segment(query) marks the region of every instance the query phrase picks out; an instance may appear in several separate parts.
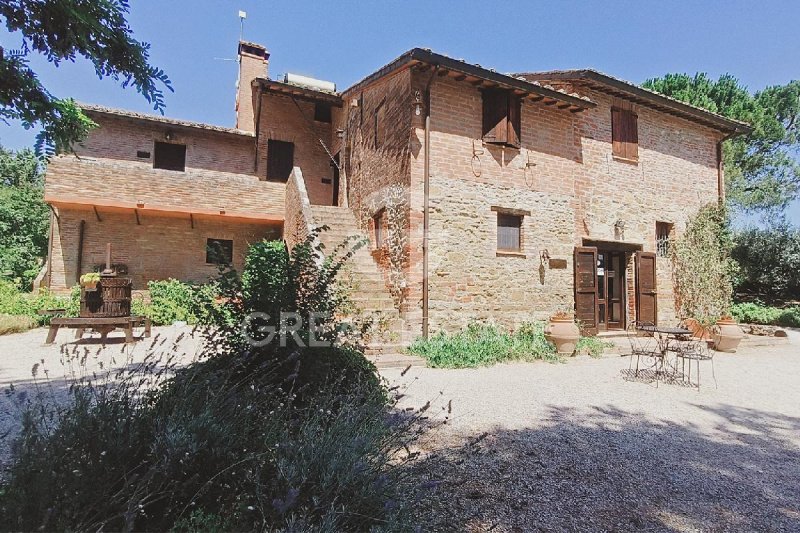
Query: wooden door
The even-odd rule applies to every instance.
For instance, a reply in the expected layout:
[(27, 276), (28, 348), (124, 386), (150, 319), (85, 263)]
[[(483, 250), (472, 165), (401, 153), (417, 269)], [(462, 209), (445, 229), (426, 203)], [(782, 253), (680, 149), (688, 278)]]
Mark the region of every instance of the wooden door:
[(656, 272), (656, 254), (651, 252), (636, 252), (636, 300), (637, 320), (644, 322), (651, 322), (657, 325), (657, 295)]
[(583, 332), (587, 334), (597, 334), (598, 330), (597, 315), (598, 311), (597, 306), (597, 258), (598, 252), (596, 247), (576, 247), (574, 253), (574, 270), (575, 304), (576, 318), (581, 325)]

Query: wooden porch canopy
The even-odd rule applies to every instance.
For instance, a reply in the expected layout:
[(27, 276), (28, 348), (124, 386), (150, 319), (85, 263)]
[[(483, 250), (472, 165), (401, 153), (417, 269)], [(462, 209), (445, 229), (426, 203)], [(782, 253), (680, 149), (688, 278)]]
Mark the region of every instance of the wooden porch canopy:
[(404, 68), (413, 68), (422, 72), (436, 70), (436, 75), (442, 78), (448, 77), (456, 81), (468, 83), (478, 88), (497, 88), (508, 89), (523, 98), (576, 113), (595, 107), (597, 105), (589, 99), (576, 94), (570, 94), (538, 82), (527, 80), (521, 77), (499, 73), (494, 70), (436, 53), (428, 49), (414, 48), (348, 89), (343, 94), (357, 92), (378, 79), (384, 77)]
[(340, 94), (316, 90), (298, 85), (276, 81), (265, 78), (256, 78), (253, 82), (253, 86), (257, 88), (259, 87), (265, 92), (290, 96), (302, 100), (327, 103), (336, 107), (342, 107), (342, 99)]

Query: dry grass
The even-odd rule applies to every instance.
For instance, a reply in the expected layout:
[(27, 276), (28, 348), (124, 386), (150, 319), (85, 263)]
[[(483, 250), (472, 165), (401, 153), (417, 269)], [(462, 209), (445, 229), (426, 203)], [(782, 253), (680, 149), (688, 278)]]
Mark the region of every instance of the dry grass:
[(0, 335), (24, 332), (34, 328), (37, 326), (36, 321), (29, 317), (25, 316), (4, 315), (0, 315)]

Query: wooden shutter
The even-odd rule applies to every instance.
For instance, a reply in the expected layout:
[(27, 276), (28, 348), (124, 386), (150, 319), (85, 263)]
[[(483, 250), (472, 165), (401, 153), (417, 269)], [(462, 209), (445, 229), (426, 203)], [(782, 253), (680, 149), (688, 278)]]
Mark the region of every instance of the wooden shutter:
[(635, 256), (636, 272), (636, 298), (637, 320), (657, 324), (657, 294), (656, 271), (656, 254), (651, 252), (637, 252)]
[(613, 155), (623, 158), (633, 160), (638, 160), (638, 116), (631, 110), (612, 107), (612, 151)]
[(497, 249), (508, 251), (521, 251), (521, 224), (522, 218), (521, 216), (498, 213), (497, 218)]
[(583, 333), (591, 335), (597, 334), (598, 330), (597, 321), (597, 256), (598, 252), (596, 247), (576, 247), (574, 253), (574, 274), (576, 318), (581, 325)]
[(508, 139), (508, 94), (506, 90), (496, 89), (487, 89), (482, 92), (483, 104), (483, 141), (491, 143), (506, 143)]
[(269, 139), (267, 149), (267, 179), (271, 181), (287, 181), (293, 169), (293, 160), (294, 144), (290, 142), (281, 141)]
[(509, 92), (508, 97), (508, 113), (507, 126), (508, 130), (507, 137), (507, 144), (511, 146), (518, 147), (520, 146), (521, 134), (521, 100), (519, 96)]

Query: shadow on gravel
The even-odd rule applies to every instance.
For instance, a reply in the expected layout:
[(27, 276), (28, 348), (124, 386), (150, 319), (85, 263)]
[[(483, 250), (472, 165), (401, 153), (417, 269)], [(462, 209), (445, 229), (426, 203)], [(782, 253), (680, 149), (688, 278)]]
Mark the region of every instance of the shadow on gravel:
[(800, 418), (729, 406), (695, 406), (705, 417), (718, 418), (717, 424), (702, 424), (712, 435), (699, 432), (695, 425), (654, 422), (634, 413), (596, 406), (590, 416), (552, 407), (541, 429), (515, 430), (499, 429), (470, 439), (467, 444), (427, 457), (415, 466), (415, 478), (422, 485), (437, 487), (417, 507), (420, 521), (433, 531), (638, 530), (676, 531), (695, 530), (800, 530)]

